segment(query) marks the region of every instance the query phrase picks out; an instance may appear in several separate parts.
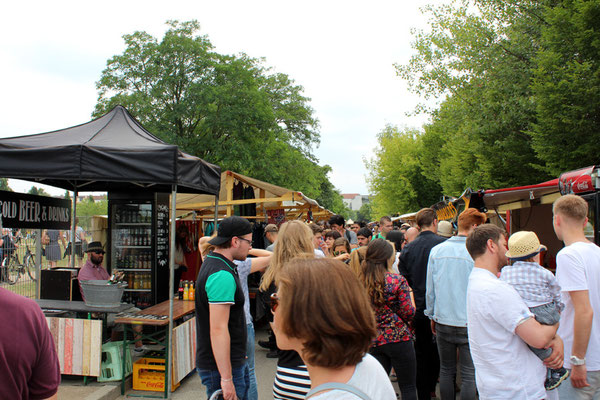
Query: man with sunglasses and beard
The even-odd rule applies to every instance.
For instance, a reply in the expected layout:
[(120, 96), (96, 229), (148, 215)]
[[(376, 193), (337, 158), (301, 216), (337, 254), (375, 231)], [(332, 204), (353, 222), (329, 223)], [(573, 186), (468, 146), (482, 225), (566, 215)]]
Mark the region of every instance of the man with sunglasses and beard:
[(222, 389), (224, 400), (240, 399), (244, 400), (248, 399), (249, 371), (246, 362), (246, 344), (247, 330), (244, 309), (244, 296), (242, 286), (234, 260), (245, 260), (252, 246), (252, 225), (246, 220), (236, 215), (222, 220), (218, 227), (217, 235), (208, 242), (215, 246), (215, 250), (207, 255), (200, 269), (196, 283), (196, 316), (197, 338), (196, 364), (199, 375), (206, 388), (208, 399), (217, 389)]
[[(95, 280), (109, 280), (110, 276), (102, 264), (105, 252), (101, 242), (95, 241), (89, 244), (86, 250), (88, 257), (86, 262), (78, 274), (78, 281)], [(137, 356), (143, 355), (148, 349), (143, 345), (140, 334), (143, 330), (143, 326), (135, 323), (132, 327), (134, 334), (135, 343), (134, 352)], [(123, 329), (122, 325), (114, 325), (115, 314), (109, 314), (107, 317), (107, 326), (112, 327), (111, 340), (116, 341), (120, 333)], [(127, 311), (139, 311), (139, 308), (133, 307)], [(85, 299), (83, 292), (80, 284), (81, 296)]]

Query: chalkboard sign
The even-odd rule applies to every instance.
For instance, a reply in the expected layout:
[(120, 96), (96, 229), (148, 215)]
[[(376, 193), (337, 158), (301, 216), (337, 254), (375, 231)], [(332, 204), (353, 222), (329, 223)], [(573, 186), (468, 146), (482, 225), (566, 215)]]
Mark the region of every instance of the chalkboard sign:
[(156, 253), (157, 269), (163, 269), (168, 268), (169, 264), (169, 221), (170, 217), (169, 200), (169, 196), (157, 196), (156, 209)]

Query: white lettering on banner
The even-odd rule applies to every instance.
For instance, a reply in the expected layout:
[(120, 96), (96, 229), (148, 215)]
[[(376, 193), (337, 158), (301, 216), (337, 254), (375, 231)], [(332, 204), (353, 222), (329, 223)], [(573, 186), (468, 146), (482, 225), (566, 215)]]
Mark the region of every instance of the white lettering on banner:
[(49, 206), (48, 209), (48, 221), (63, 222), (68, 222), (69, 220), (69, 209), (61, 207)]
[(17, 204), (14, 202), (6, 201), (2, 201), (1, 209), (2, 217), (5, 218), (15, 218), (17, 214)]
[(32, 201), (28, 201), (20, 200), (19, 213), (19, 221), (28, 222), (40, 222), (40, 204), (36, 202)]

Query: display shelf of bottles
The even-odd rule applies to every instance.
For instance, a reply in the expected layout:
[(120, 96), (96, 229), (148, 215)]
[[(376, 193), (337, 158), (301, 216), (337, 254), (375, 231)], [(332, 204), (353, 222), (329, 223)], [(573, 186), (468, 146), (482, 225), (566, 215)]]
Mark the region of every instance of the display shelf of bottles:
[(116, 223), (113, 225), (118, 226), (151, 226), (151, 223), (147, 222), (122, 222), (120, 223)]
[(152, 220), (151, 210), (149, 209), (135, 208), (137, 209), (129, 208), (125, 207), (117, 210), (114, 216), (116, 224), (150, 224)]
[(152, 295), (149, 290), (143, 289), (139, 289), (137, 290), (133, 289), (125, 292), (123, 297), (123, 301), (130, 304), (134, 304), (137, 307), (142, 309), (148, 307), (152, 305)]
[(115, 248), (121, 248), (126, 249), (130, 248), (137, 249), (149, 249), (152, 247), (150, 246), (138, 246), (120, 245), (115, 245)]

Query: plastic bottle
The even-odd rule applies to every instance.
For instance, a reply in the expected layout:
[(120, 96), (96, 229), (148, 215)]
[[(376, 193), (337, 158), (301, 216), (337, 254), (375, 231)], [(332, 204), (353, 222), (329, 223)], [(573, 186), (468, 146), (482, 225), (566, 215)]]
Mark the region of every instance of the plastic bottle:
[(189, 300), (189, 287), (187, 281), (184, 282), (184, 287), (183, 300), (185, 300), (185, 301)]
[(180, 282), (179, 288), (178, 290), (178, 294), (179, 300), (183, 300), (184, 295), (184, 291), (183, 282)]
[(194, 282), (190, 282), (190, 286), (189, 293), (188, 297), (190, 301), (194, 301), (195, 299), (195, 284)]

